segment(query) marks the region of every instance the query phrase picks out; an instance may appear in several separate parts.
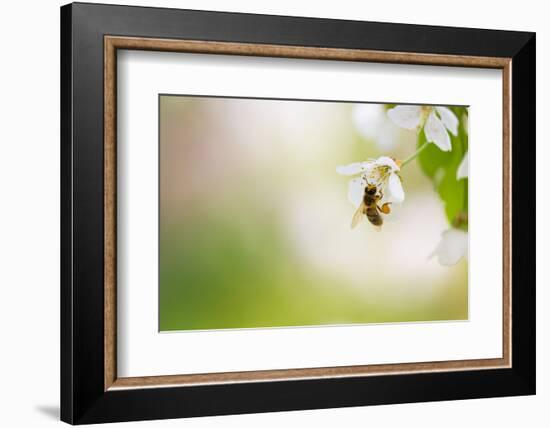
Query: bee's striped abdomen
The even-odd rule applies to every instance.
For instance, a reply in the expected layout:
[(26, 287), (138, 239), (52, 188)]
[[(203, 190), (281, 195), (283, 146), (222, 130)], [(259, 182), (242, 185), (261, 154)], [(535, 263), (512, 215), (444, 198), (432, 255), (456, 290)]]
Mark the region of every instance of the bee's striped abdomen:
[(383, 220), (377, 209), (376, 205), (372, 205), (367, 208), (365, 213), (370, 223), (376, 226), (380, 226), (383, 224)]

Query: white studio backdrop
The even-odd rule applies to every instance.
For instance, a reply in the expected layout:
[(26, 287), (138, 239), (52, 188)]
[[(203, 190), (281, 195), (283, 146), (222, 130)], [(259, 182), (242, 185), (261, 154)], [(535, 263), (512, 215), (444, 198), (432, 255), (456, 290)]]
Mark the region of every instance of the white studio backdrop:
[[(2, 379), (0, 425), (11, 427), (37, 427), (58, 426), (59, 384), (59, 6), (64, 3), (56, 0), (32, 0), (25, 2), (7, 2), (1, 6), (0, 20), (3, 44), (1, 75), (0, 178), (2, 197), (0, 216), (1, 287), (0, 310), (2, 349), (0, 356)], [(171, 0), (121, 1), (126, 4), (378, 21), (537, 31), (538, 119), (537, 187), (538, 343), (538, 396), (309, 411), (133, 423), (122, 426), (227, 427), (334, 426), (435, 427), (498, 426), (503, 428), (521, 426), (543, 427), (548, 425), (547, 405), (550, 401), (550, 369), (546, 364), (550, 350), (550, 317), (545, 309), (550, 293), (544, 285), (550, 283), (549, 248), (550, 226), (544, 219), (549, 207), (550, 190), (544, 186), (546, 162), (550, 157), (550, 146), (545, 144), (543, 131), (550, 109), (545, 97), (550, 96), (549, 74), (550, 31), (544, 2), (529, 0), (521, 2), (483, 2), (468, 0), (444, 4), (440, 1), (428, 1), (358, 2), (353, 0), (304, 2), (285, 0), (258, 2), (243, 0)]]

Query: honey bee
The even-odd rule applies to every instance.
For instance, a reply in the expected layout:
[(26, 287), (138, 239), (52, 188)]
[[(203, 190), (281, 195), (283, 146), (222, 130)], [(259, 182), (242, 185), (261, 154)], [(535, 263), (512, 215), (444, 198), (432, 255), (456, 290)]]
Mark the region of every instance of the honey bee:
[(380, 213), (386, 214), (390, 214), (390, 203), (386, 203), (381, 206), (377, 205), (383, 196), (382, 191), (378, 192), (377, 186), (373, 184), (367, 184), (362, 201), (360, 205), (354, 214), (352, 219), (351, 226), (352, 229), (356, 227), (364, 218), (365, 215), (370, 223), (380, 229), (383, 223), (383, 219)]

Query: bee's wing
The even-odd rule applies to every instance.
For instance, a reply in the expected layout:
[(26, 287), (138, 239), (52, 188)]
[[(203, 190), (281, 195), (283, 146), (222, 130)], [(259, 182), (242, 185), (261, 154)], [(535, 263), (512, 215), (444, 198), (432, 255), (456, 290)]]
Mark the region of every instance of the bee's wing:
[(366, 205), (362, 202), (358, 208), (355, 212), (352, 218), (351, 225), (352, 229), (356, 227), (365, 217), (365, 213)]

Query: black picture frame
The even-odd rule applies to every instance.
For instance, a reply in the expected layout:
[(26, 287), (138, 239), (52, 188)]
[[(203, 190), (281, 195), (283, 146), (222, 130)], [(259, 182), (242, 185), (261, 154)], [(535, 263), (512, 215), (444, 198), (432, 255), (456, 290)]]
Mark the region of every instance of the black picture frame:
[[(61, 420), (77, 424), (338, 407), (535, 394), (535, 33), (245, 14), (77, 3), (61, 7)], [(512, 206), (521, 207), (512, 211), (512, 367), (503, 369), (439, 372), (325, 379), (279, 381), (105, 391), (104, 384), (104, 162), (103, 139), (104, 39), (106, 35), (354, 49), (432, 54), (512, 58)]]

